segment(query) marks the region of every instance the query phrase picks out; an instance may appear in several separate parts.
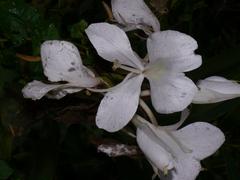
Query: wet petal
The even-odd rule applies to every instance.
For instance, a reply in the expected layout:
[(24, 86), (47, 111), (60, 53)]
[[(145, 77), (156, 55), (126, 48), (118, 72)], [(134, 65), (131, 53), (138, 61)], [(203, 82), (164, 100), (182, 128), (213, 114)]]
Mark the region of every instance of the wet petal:
[(176, 74), (164, 73), (166, 74), (159, 79), (149, 78), (148, 78), (150, 82), (151, 95), (152, 103), (154, 107), (157, 112), (165, 114), (182, 111), (183, 110), (191, 103), (194, 96), (197, 90), (197, 89), (194, 83), (188, 78), (183, 74), (179, 73), (180, 74)]
[(150, 27), (155, 31), (160, 31), (160, 25), (158, 20), (148, 7), (143, 0), (113, 0), (111, 1), (112, 5), (112, 9), (114, 17), (118, 22), (119, 23), (124, 25), (128, 27), (128, 26), (132, 27), (131, 29), (143, 29)]
[(78, 85), (82, 87), (91, 87), (95, 86), (99, 83), (92, 72), (90, 74), (90, 70), (83, 66), (80, 55), (76, 46), (69, 42), (63, 41), (54, 40), (52, 41), (46, 41), (42, 44), (41, 49), (41, 55), (44, 72), (44, 73), (48, 78), (51, 82), (66, 81)]
[(168, 31), (155, 32), (148, 38), (147, 43), (147, 47), (149, 55), (150, 64), (160, 64), (167, 69), (173, 70), (179, 72), (185, 72), (190, 71), (197, 68), (201, 65), (202, 61), (202, 60), (201, 56), (195, 54), (193, 50), (196, 50), (198, 46), (196, 41), (191, 37), (185, 34), (175, 31), (168, 30)]
[[(37, 100), (42, 98), (42, 97), (46, 95), (50, 92), (53, 91), (59, 92), (61, 91), (62, 93), (64, 88), (69, 88), (68, 94), (69, 93), (77, 92), (83, 90), (80, 88), (74, 88), (73, 86), (71, 91), (69, 85), (63, 84), (55, 84), (57, 85), (50, 84), (46, 84), (40, 81), (38, 81), (34, 80), (26, 85), (22, 90), (23, 95), (25, 98), (29, 98), (33, 100)], [(57, 96), (54, 98), (58, 99), (63, 97), (63, 95), (61, 95), (61, 97)], [(65, 92), (65, 94), (64, 97), (66, 94)]]
[(117, 27), (117, 26), (106, 23), (95, 23), (97, 24), (92, 24), (85, 30), (88, 36), (88, 37), (100, 56), (105, 59), (111, 62), (116, 62), (116, 61), (122, 64), (134, 67), (139, 69), (143, 69), (143, 65), (141, 63), (139, 59), (135, 54), (132, 49), (128, 38), (124, 31)]
[(213, 154), (222, 145), (225, 140), (225, 136), (224, 135), (220, 129), (208, 123), (202, 122), (197, 122), (189, 125), (175, 132), (173, 132), (173, 135), (181, 141), (181, 143), (185, 145), (192, 150), (192, 154), (196, 159), (201, 160)]
[(239, 85), (236, 81), (232, 81), (222, 77), (217, 76), (213, 76), (199, 81), (197, 84), (198, 88), (199, 86), (199, 90), (196, 94), (193, 100), (193, 103), (198, 104), (210, 103), (214, 103), (226, 100), (232, 99), (238, 97), (240, 97), (240, 83)]
[(144, 77), (142, 75), (138, 75), (138, 76), (130, 78), (123, 84), (117, 88), (107, 93), (104, 97), (99, 106), (96, 118), (96, 123), (98, 127), (105, 130), (110, 132), (114, 132), (119, 130), (125, 126), (132, 118), (134, 115), (136, 111), (138, 106), (140, 93), (141, 89), (141, 85)]

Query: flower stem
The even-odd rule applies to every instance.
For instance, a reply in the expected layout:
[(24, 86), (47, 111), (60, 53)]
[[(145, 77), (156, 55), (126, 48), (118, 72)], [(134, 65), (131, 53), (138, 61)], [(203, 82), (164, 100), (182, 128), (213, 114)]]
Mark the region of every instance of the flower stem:
[(110, 7), (109, 8), (108, 4), (103, 1), (102, 0), (102, 4), (107, 14), (109, 20), (113, 22), (114, 22), (114, 19), (113, 14)]
[(140, 98), (139, 103), (140, 105), (147, 115), (152, 123), (157, 126), (158, 124), (156, 118), (151, 110), (145, 102), (141, 99)]
[(140, 95), (141, 97), (150, 96), (150, 90), (143, 90), (143, 92), (142, 90)]
[(120, 130), (125, 133), (131, 137), (134, 138), (136, 138), (136, 135), (129, 131), (125, 129)]
[(89, 88), (85, 88), (88, 90), (92, 92), (101, 93), (105, 93), (110, 91), (112, 89), (108, 88), (110, 89), (101, 89)]
[(135, 114), (131, 121), (132, 121), (132, 122), (136, 128), (141, 126), (142, 123), (146, 121), (148, 121), (139, 115), (137, 114)]
[(149, 58), (148, 53), (143, 59), (144, 62), (148, 63), (149, 62)]

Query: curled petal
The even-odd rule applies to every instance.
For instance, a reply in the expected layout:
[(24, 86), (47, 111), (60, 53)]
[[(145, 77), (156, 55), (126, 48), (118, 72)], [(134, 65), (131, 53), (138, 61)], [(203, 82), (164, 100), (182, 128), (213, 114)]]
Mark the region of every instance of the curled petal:
[(88, 37), (100, 56), (105, 59), (111, 62), (118, 62), (122, 64), (134, 67), (142, 70), (143, 69), (143, 65), (142, 65), (140, 60), (139, 59), (135, 54), (132, 49), (128, 38), (124, 31), (117, 27), (117, 26), (106, 23), (95, 23), (97, 24), (92, 24), (85, 30), (88, 36)]
[(51, 85), (43, 83), (39, 81), (34, 80), (34, 81), (31, 82), (26, 85), (22, 90), (23, 96), (26, 98), (31, 98), (32, 100), (36, 100), (40, 99), (50, 91), (54, 89), (58, 88), (62, 85)]
[[(224, 135), (221, 130), (214, 126), (208, 123), (203, 122), (199, 122), (193, 123), (179, 130), (173, 131), (164, 127), (159, 126), (155, 126), (136, 115), (132, 122), (137, 126), (137, 141), (140, 148), (146, 156), (149, 161), (153, 167), (155, 174), (159, 175), (160, 179), (167, 180), (195, 180), (201, 169), (200, 160), (201, 160), (213, 154), (223, 143), (225, 139)], [(189, 112), (185, 111), (181, 117), (187, 116)]]
[(208, 123), (202, 122), (197, 122), (189, 125), (177, 131), (173, 132), (173, 135), (177, 138), (185, 145), (191, 149), (193, 157), (199, 160), (201, 160), (213, 154), (222, 145), (225, 140), (225, 136), (224, 135), (220, 129)]
[(195, 54), (193, 50), (196, 50), (198, 46), (196, 41), (191, 37), (185, 34), (175, 31), (169, 30), (167, 31), (156, 32), (152, 34), (151, 34), (147, 41), (147, 47), (149, 55), (150, 65), (159, 64), (168, 69), (173, 70), (179, 72), (185, 72), (190, 71), (197, 68), (201, 65), (202, 61), (202, 60), (201, 56)]
[[(164, 129), (160, 126), (154, 126), (146, 121), (144, 124), (140, 125), (137, 131), (137, 141), (140, 148), (146, 156), (149, 161), (153, 167), (155, 173), (159, 175), (161, 179), (170, 180), (174, 179), (175, 180), (194, 180), (200, 171), (201, 167), (199, 161), (191, 156), (191, 151), (188, 146), (186, 146), (182, 142), (177, 136), (175, 137), (173, 133)], [(157, 167), (158, 171), (155, 171)]]
[(191, 103), (194, 96), (197, 90), (197, 89), (194, 83), (188, 78), (182, 74), (174, 74), (166, 73), (165, 75), (158, 80), (153, 78), (148, 78), (150, 82), (151, 95), (152, 103), (157, 112), (165, 114), (181, 111), (183, 110)]
[[(42, 98), (44, 96), (48, 94), (49, 92), (54, 91), (58, 92), (58, 95), (60, 91), (62, 92), (61, 96), (55, 96), (54, 98), (59, 99), (65, 96), (67, 93), (63, 93), (63, 89), (68, 88), (69, 88), (68, 93), (71, 93), (77, 92), (83, 90), (80, 88), (75, 88), (73, 87), (71, 91), (69, 85), (63, 84), (55, 84), (57, 85), (50, 84), (46, 84), (39, 81), (34, 80), (26, 85), (22, 90), (23, 95), (25, 98), (29, 98), (33, 100), (37, 100)], [(53, 96), (51, 97), (53, 98)]]
[(144, 127), (146, 128), (138, 128), (137, 131), (137, 142), (140, 148), (143, 152), (149, 161), (154, 166), (152, 167), (156, 167), (161, 170), (164, 171), (164, 169), (169, 170), (173, 168), (173, 158), (171, 154), (159, 144), (157, 143), (158, 141), (154, 135), (151, 131), (151, 129), (146, 129), (149, 127)]
[(155, 31), (160, 31), (160, 25), (158, 20), (155, 16), (147, 6), (143, 0), (113, 0), (111, 1), (112, 7), (112, 9), (114, 17), (118, 22), (119, 23), (124, 25), (128, 28), (133, 29), (141, 29), (145, 30), (146, 28), (150, 27)]
[(197, 84), (198, 88), (199, 86), (199, 90), (196, 94), (193, 100), (193, 103), (198, 104), (210, 103), (214, 103), (218, 102), (235, 98), (240, 96), (240, 84), (239, 84), (235, 81), (233, 81), (226, 79), (222, 77), (217, 76), (213, 76), (199, 81)]
[(69, 42), (63, 41), (54, 40), (52, 41), (46, 41), (42, 44), (41, 49), (41, 55), (44, 72), (44, 73), (48, 78), (49, 80), (53, 82), (62, 81), (66, 81), (79, 86), (84, 87), (91, 87), (96, 86), (99, 82), (95, 77), (94, 79), (94, 74), (82, 64), (81, 58), (77, 48), (76, 46)]
[(101, 102), (99, 107), (98, 110), (96, 118), (96, 123), (98, 127), (107, 130), (105, 131), (113, 132), (117, 131), (124, 127), (132, 118), (134, 115), (136, 111), (138, 106), (140, 93), (141, 89), (141, 85), (144, 77), (141, 74), (137, 76), (129, 79), (123, 84), (117, 88), (107, 93), (106, 94)]

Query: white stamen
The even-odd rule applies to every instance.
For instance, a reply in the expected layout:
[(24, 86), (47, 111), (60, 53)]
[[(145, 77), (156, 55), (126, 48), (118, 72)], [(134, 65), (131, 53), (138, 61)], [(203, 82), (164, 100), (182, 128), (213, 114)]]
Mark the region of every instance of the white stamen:
[(131, 73), (127, 75), (121, 83), (117, 85), (110, 88), (105, 89), (101, 89), (89, 88), (85, 88), (88, 90), (94, 92), (100, 93), (104, 93), (112, 91), (120, 86), (122, 85), (120, 84), (124, 84), (133, 74)]
[(116, 62), (114, 62), (114, 64), (112, 68), (114, 70), (118, 69), (119, 68), (127, 71), (130, 72), (137, 74), (142, 74), (142, 71), (137, 69), (122, 65), (120, 63)]

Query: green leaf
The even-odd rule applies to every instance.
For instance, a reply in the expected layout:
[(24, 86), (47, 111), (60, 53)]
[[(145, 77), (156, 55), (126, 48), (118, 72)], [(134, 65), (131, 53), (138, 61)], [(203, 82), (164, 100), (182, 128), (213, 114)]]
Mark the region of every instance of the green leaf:
[[(11, 156), (12, 150), (13, 140), (13, 136), (7, 132), (1, 127), (0, 130), (1, 128), (0, 139), (0, 158), (3, 159), (9, 159)], [(1, 175), (1, 171), (0, 173)]]
[(19, 46), (24, 43), (28, 40), (33, 40), (33, 49), (35, 53), (37, 53), (40, 45), (43, 40), (50, 39), (55, 39), (59, 37), (58, 32), (54, 24), (48, 23), (38, 11), (38, 10), (30, 6), (22, 0), (14, 0), (8, 1), (4, 0), (0, 2), (0, 19), (1, 23), (0, 30), (6, 38), (11, 40), (15, 46)]
[(7, 163), (4, 161), (0, 160), (0, 180), (4, 180), (9, 178), (13, 172), (13, 169), (9, 167)]
[(70, 29), (71, 37), (74, 38), (78, 39), (79, 37), (79, 39), (84, 38), (85, 34), (84, 32), (88, 25), (86, 21), (85, 20), (81, 20), (81, 21), (73, 25)]
[(239, 180), (240, 174), (238, 169), (239, 167), (239, 154), (237, 153), (235, 153), (229, 149), (225, 151), (225, 154), (226, 168), (228, 180)]
[(0, 95), (2, 95), (4, 91), (4, 88), (6, 84), (11, 82), (15, 79), (17, 75), (16, 72), (13, 71), (2, 67), (0, 65)]

